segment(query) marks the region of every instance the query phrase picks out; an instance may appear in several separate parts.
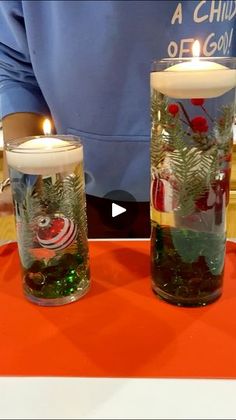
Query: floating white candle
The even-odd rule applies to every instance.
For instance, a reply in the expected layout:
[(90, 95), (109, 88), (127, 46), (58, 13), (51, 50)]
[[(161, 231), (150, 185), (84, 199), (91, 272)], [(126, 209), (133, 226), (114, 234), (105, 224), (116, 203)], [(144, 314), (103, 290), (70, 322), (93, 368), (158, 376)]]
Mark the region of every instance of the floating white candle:
[[(231, 69), (216, 62), (208, 60), (202, 57), (197, 57), (197, 52), (191, 60), (185, 60), (168, 68), (163, 71), (151, 72), (151, 87), (155, 89), (163, 94), (173, 98), (214, 98), (222, 95), (236, 86), (236, 69)], [(193, 48), (197, 46), (200, 49), (198, 41), (195, 41)]]
[(29, 139), (14, 148), (14, 146), (9, 150), (6, 151), (7, 162), (9, 166), (18, 170), (26, 174), (43, 175), (48, 175), (61, 172), (66, 172), (72, 170), (74, 166), (83, 161), (83, 151), (82, 147), (75, 147), (75, 145), (69, 141), (60, 138), (56, 136), (37, 136)]

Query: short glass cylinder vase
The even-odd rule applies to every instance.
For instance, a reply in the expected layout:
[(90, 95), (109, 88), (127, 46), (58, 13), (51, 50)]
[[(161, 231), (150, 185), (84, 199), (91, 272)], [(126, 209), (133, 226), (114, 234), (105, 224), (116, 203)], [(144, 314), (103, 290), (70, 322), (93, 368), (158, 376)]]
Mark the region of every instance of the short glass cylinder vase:
[(153, 290), (160, 298), (170, 303), (181, 306), (203, 306), (216, 300), (221, 296), (223, 283), (226, 237), (226, 211), (229, 200), (229, 192), (233, 138), (233, 126), (235, 105), (236, 65), (236, 58), (200, 58), (189, 59), (166, 59), (153, 62), (151, 77), (151, 118), (152, 122), (151, 135), (151, 264)]
[(36, 304), (47, 306), (57, 306), (75, 301), (87, 293), (90, 286), (86, 208), (83, 166), (83, 148), (78, 138), (71, 136), (51, 136), (47, 136), (23, 138), (6, 145), (6, 154), (11, 182), (16, 226), (18, 248), (22, 270), (24, 293), (27, 299)]

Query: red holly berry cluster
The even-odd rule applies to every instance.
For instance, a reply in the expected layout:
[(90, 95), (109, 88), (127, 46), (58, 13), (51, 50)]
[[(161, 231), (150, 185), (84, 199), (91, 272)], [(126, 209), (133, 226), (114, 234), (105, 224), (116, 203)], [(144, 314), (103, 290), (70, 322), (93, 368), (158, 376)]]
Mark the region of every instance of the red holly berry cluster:
[[(203, 133), (207, 132), (209, 128), (208, 125), (207, 119), (203, 116), (197, 116), (190, 120), (185, 110), (185, 112), (184, 113), (193, 132)], [(167, 109), (170, 114), (174, 117), (179, 113), (180, 109), (179, 105), (175, 103), (170, 103)], [(206, 112), (203, 107), (204, 102), (204, 98), (192, 98), (191, 101), (192, 105), (202, 107), (205, 112)]]
[(168, 112), (174, 116), (176, 116), (179, 112), (179, 105), (175, 103), (172, 103), (168, 105)]
[(207, 119), (205, 117), (201, 116), (197, 116), (191, 120), (191, 127), (194, 132), (197, 132), (202, 133), (207, 132), (209, 127), (208, 126)]
[(193, 98), (192, 100), (191, 98), (191, 103), (195, 106), (203, 106), (204, 102), (204, 99), (202, 98)]

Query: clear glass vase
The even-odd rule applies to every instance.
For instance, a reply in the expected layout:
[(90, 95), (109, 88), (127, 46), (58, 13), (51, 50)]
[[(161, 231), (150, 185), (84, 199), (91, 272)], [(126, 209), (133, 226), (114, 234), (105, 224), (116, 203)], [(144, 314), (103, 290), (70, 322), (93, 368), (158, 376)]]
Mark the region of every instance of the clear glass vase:
[(154, 62), (151, 74), (151, 118), (152, 122), (151, 137), (151, 258), (152, 286), (155, 293), (164, 300), (180, 306), (203, 306), (216, 300), (221, 295), (223, 283), (226, 236), (226, 211), (229, 200), (229, 192), (233, 138), (233, 125), (235, 104), (236, 58), (199, 58), (197, 59), (166, 59)]
[(16, 227), (18, 247), (22, 270), (24, 292), (27, 299), (37, 304), (47, 306), (56, 306), (72, 302), (86, 294), (90, 287), (85, 194), (84, 189), (83, 158), (83, 148), (78, 138), (70, 136), (50, 136), (50, 138), (40, 137), (23, 138), (6, 145), (6, 153), (12, 189)]

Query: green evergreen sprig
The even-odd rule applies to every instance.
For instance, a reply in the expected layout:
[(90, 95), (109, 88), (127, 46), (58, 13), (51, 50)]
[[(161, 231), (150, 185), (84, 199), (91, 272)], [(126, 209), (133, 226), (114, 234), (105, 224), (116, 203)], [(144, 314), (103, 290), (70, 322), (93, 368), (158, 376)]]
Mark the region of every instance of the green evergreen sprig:
[(78, 227), (78, 244), (79, 252), (83, 254), (84, 257), (86, 257), (88, 252), (87, 247), (87, 220), (85, 202), (85, 198), (84, 185), (83, 178), (76, 175), (70, 175), (65, 178), (64, 181), (63, 197), (60, 203), (60, 211), (64, 214), (69, 218), (75, 221)]
[(217, 149), (214, 145), (210, 151), (211, 152), (207, 154), (200, 150), (187, 148), (185, 143), (181, 138), (177, 137), (175, 140), (175, 150), (169, 154), (171, 171), (174, 175), (176, 181), (174, 191), (175, 197), (178, 204), (178, 211), (180, 216), (185, 216), (194, 212), (196, 199), (200, 198), (209, 188), (209, 186), (216, 176), (218, 164), (217, 163)]
[(219, 150), (223, 150), (224, 154), (228, 154), (231, 150), (233, 139), (233, 129), (232, 129), (234, 117), (235, 109), (234, 104), (228, 104), (230, 105), (226, 105), (222, 106), (219, 118), (217, 119), (214, 131), (215, 137), (216, 138)]
[(183, 137), (184, 133), (181, 122), (177, 116), (175, 117), (168, 113), (168, 101), (161, 93), (154, 91), (152, 95), (151, 108), (152, 121), (151, 138), (151, 163), (152, 167), (157, 168), (162, 164), (164, 159), (166, 155), (167, 150), (171, 150), (174, 146), (174, 139), (178, 136)]
[(15, 208), (17, 209), (16, 218), (16, 224), (18, 243), (18, 248), (22, 263), (25, 269), (29, 268), (34, 260), (33, 256), (31, 255), (30, 250), (35, 239), (34, 224), (35, 219), (40, 211), (40, 201), (36, 193), (34, 196), (33, 189), (29, 186), (27, 186), (25, 194), (25, 198), (21, 204), (15, 203)]
[[(151, 161), (152, 171), (160, 173), (165, 167), (165, 159), (168, 158), (167, 168), (174, 179), (174, 195), (175, 201), (178, 205), (177, 210), (182, 217), (192, 213), (195, 208), (195, 202), (199, 198), (209, 189), (211, 183), (214, 181), (219, 169), (218, 156), (218, 149), (216, 143), (213, 138), (212, 134), (204, 135), (191, 132), (191, 126), (185, 122), (182, 121), (178, 112), (175, 116), (168, 111), (168, 99), (159, 92), (153, 91), (151, 101), (152, 128), (151, 133)], [(225, 126), (228, 126), (231, 115), (229, 109), (224, 109), (224, 118), (228, 121)], [(188, 126), (185, 130), (184, 123)]]

